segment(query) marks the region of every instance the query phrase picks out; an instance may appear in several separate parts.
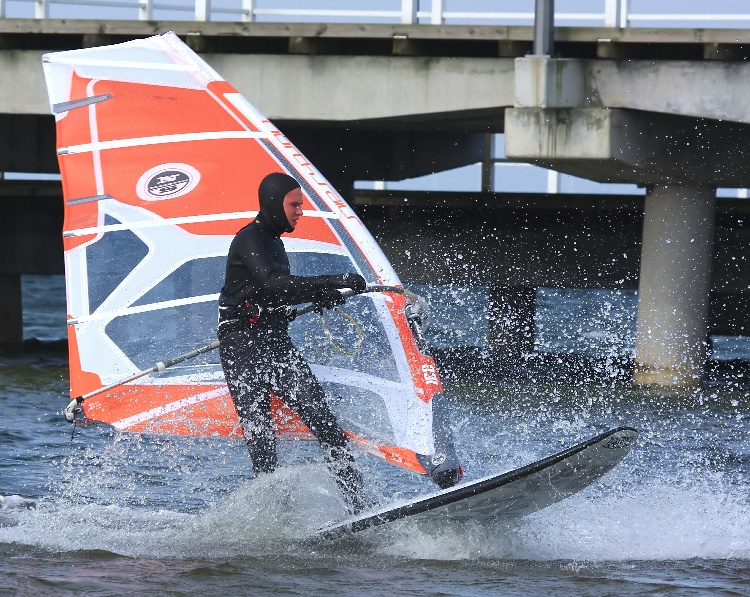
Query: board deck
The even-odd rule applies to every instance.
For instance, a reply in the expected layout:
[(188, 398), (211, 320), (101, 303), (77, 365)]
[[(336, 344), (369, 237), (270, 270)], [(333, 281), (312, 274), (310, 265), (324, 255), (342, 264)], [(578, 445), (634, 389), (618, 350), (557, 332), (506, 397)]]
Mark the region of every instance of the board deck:
[(638, 435), (636, 429), (620, 426), (555, 454), (520, 468), (502, 474), (491, 476), (418, 498), (412, 501), (370, 512), (318, 530), (316, 536), (326, 539), (332, 539), (405, 518), (487, 521), (503, 517), (518, 517), (537, 511), (566, 498), (589, 486), (613, 468), (628, 454)]

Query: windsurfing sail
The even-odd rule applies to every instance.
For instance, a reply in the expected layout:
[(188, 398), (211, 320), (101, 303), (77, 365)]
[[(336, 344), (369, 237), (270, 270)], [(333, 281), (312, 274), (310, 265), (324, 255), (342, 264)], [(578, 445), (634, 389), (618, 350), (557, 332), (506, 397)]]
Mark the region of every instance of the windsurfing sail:
[[(216, 339), (217, 305), (229, 245), (235, 233), (257, 214), (257, 188), (262, 178), (272, 172), (285, 172), (299, 180), (305, 197), (304, 214), (293, 234), (283, 237), (294, 275), (318, 275), (357, 270), (371, 285), (402, 286), (395, 272), (359, 218), (313, 165), (235, 89), (172, 32), (116, 45), (45, 54), (43, 63), (51, 107), (56, 119), (58, 156), (65, 204), (64, 237), (71, 395), (80, 396), (134, 374), (153, 364)], [(289, 331), (323, 385), (335, 413), (355, 444), (410, 470), (434, 476), (435, 469), (458, 464), (441, 404), (442, 388), (437, 369), (420, 340), (417, 317), (412, 316), (408, 299), (396, 291), (349, 298), (346, 309), (357, 325), (344, 318), (329, 317), (327, 323), (339, 340), (327, 342), (317, 316), (300, 317)], [(215, 350), (172, 369), (139, 378), (87, 399), (83, 405), (86, 417), (131, 432), (241, 437), (241, 430)], [(274, 421), (279, 436), (312, 437), (301, 421), (277, 399), (273, 400)], [(340, 349), (349, 340), (360, 347), (352, 351)]]

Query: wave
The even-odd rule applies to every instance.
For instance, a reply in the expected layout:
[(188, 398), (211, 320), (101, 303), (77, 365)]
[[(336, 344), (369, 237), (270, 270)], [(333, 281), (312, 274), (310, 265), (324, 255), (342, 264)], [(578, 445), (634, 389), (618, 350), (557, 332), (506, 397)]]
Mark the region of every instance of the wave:
[[(449, 560), (480, 560), (485, 559), (606, 561), (750, 558), (750, 505), (748, 487), (707, 477), (686, 482), (644, 477), (642, 469), (631, 465), (610, 475), (602, 483), (537, 513), (518, 519), (503, 519), (489, 525), (407, 520), (366, 531), (338, 544), (327, 544), (328, 549), (420, 559)], [(0, 542), (22, 544), (63, 551), (98, 550), (139, 557), (194, 557), (255, 556), (275, 553), (304, 554), (310, 550), (312, 531), (346, 516), (339, 492), (321, 464), (286, 468), (242, 485), (222, 500), (198, 512), (187, 513), (164, 509), (90, 503), (72, 507), (67, 499), (45, 499), (39, 504), (19, 496), (5, 496), (2, 500), (5, 521), (0, 526)]]

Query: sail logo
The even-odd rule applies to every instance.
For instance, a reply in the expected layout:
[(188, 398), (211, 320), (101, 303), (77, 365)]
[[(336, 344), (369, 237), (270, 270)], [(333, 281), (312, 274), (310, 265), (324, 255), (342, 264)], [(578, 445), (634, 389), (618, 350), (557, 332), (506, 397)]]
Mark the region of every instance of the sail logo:
[(421, 367), (424, 380), (424, 383), (430, 385), (438, 385), (439, 382), (435, 366), (426, 364)]
[(181, 197), (192, 191), (200, 181), (200, 173), (194, 167), (181, 163), (165, 163), (150, 169), (139, 178), (136, 189), (138, 197), (146, 201), (157, 201)]

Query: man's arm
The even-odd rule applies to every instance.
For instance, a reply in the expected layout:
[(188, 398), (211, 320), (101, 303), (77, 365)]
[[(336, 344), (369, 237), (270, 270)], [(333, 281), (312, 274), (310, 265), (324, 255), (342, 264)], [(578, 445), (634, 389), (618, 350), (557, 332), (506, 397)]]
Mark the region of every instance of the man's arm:
[(295, 304), (312, 301), (315, 294), (322, 290), (350, 288), (356, 292), (363, 292), (366, 287), (366, 282), (361, 275), (354, 273), (347, 273), (335, 275), (307, 276), (296, 276), (282, 271), (273, 257), (268, 247), (254, 234), (247, 234), (238, 248), (237, 255), (247, 270), (266, 296), (278, 297), (283, 304)]

